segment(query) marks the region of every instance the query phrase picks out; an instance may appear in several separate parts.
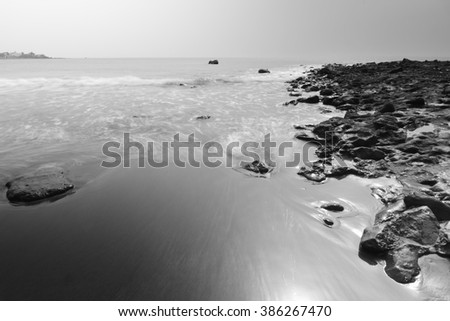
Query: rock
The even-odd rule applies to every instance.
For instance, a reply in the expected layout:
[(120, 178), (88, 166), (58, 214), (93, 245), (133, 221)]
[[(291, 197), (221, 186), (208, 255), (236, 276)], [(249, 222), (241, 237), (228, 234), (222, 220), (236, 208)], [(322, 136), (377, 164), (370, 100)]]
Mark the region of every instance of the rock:
[(425, 100), (423, 98), (419, 97), (420, 98), (415, 98), (411, 99), (406, 102), (409, 106), (416, 108), (424, 107), (425, 105)]
[(375, 136), (372, 135), (368, 137), (355, 137), (354, 141), (353, 139), (352, 141), (352, 145), (355, 147), (371, 147), (377, 144), (378, 140), (379, 139)]
[(308, 179), (309, 180), (316, 182), (322, 182), (327, 179), (324, 173), (323, 170), (316, 168), (307, 169), (306, 167), (303, 167), (299, 169), (298, 175), (302, 176)]
[(319, 103), (320, 99), (319, 96), (315, 95), (316, 96), (312, 96), (305, 98), (301, 98), (297, 100), (302, 103), (314, 104)]
[(207, 63), (210, 64), (216, 65), (220, 63), (219, 62), (218, 60), (211, 60)]
[(299, 140), (305, 141), (311, 143), (320, 145), (325, 143), (325, 140), (321, 139), (318, 139), (315, 135), (310, 132), (302, 131), (301, 131), (295, 135), (295, 138)]
[(326, 138), (327, 136), (334, 135), (335, 132), (343, 131), (348, 129), (351, 128), (354, 123), (354, 121), (350, 119), (346, 119), (341, 117), (333, 117), (323, 122), (322, 122), (315, 126), (312, 132), (321, 138)]
[(386, 154), (382, 151), (378, 149), (374, 148), (364, 147), (358, 147), (352, 150), (354, 156), (359, 158), (361, 159), (365, 159), (380, 160), (385, 158)]
[(327, 177), (336, 178), (341, 178), (345, 177), (349, 175), (353, 175), (361, 177), (363, 177), (367, 175), (362, 171), (358, 169), (350, 167), (343, 166), (341, 167), (334, 167), (329, 171), (325, 173)]
[(324, 218), (323, 221), (324, 222), (326, 226), (330, 227), (334, 225), (334, 223), (331, 219), (327, 218)]
[(63, 169), (58, 167), (52, 167), (50, 168), (42, 168), (13, 180), (7, 183), (6, 186), (8, 189), (6, 195), (8, 200), (13, 203), (26, 203), (38, 201), (55, 196), (63, 194), (75, 187), (64, 175)]
[(251, 171), (258, 174), (267, 174), (273, 171), (273, 168), (272, 168), (268, 166), (263, 162), (258, 161), (260, 160), (256, 160), (251, 163), (247, 164), (245, 164), (243, 168), (249, 171)]
[(430, 208), (426, 206), (410, 209), (398, 214), (395, 214), (393, 219), (387, 224), (393, 233), (399, 236), (416, 242), (422, 245), (434, 245), (438, 239), (440, 226), (436, 218)]
[(387, 251), (395, 248), (398, 244), (400, 238), (392, 232), (389, 228), (385, 228), (385, 226), (375, 226), (373, 227), (364, 229), (360, 242), (360, 247), (365, 250), (371, 252), (378, 253)]
[(334, 94), (332, 93), (334, 93), (332, 89), (326, 88), (324, 90), (323, 88), (320, 92), (320, 95), (325, 96), (330, 96)]
[(320, 88), (318, 86), (314, 85), (310, 87), (309, 87), (308, 91), (312, 92), (316, 92), (320, 90)]
[(371, 186), (372, 196), (373, 196), (378, 199), (385, 204), (389, 204), (397, 202), (400, 198), (402, 191), (401, 187), (394, 186), (390, 185), (386, 186), (373, 185)]
[(381, 113), (391, 113), (395, 112), (395, 108), (393, 104), (392, 103), (388, 103), (384, 105), (379, 109), (380, 114)]
[(211, 116), (209, 115), (200, 115), (202, 116), (198, 116), (194, 119), (199, 120), (206, 120), (211, 118)]
[(337, 203), (326, 203), (321, 206), (321, 208), (325, 209), (329, 211), (336, 212), (340, 212), (344, 210), (344, 208), (341, 204)]
[(389, 115), (381, 115), (379, 116), (374, 118), (373, 122), (375, 129), (397, 130), (399, 129), (399, 127), (398, 122), (396, 117)]
[(271, 72), (267, 69), (260, 69), (259, 68), (258, 73), (262, 74), (263, 73), (269, 73)]
[(386, 266), (385, 268), (386, 274), (396, 281), (400, 283), (410, 283), (414, 281), (416, 276), (420, 273), (420, 268), (418, 264), (418, 260), (419, 256), (418, 249), (416, 246), (410, 244), (406, 244), (389, 252), (386, 261)]
[(408, 208), (422, 206), (428, 206), (439, 221), (446, 221), (450, 220), (450, 206), (437, 199), (433, 197), (428, 196), (425, 194), (417, 192), (405, 196), (404, 199), (405, 206)]
[(450, 96), (450, 86), (448, 86), (444, 88), (442, 93), (447, 96)]
[(399, 67), (394, 69), (393, 69), (389, 71), (389, 74), (395, 74), (403, 71), (403, 67)]
[(446, 253), (447, 242), (446, 237), (442, 232), (439, 224), (435, 216), (428, 207), (425, 206), (400, 212), (390, 213), (383, 218), (378, 218), (378, 222), (371, 228), (366, 228), (363, 233), (360, 243), (360, 247), (368, 252), (379, 253), (387, 252), (385, 272), (392, 278), (398, 282), (403, 283), (408, 283), (414, 281), (414, 277), (420, 272), (420, 268), (418, 264), (418, 258), (423, 255), (430, 253), (433, 248), (440, 249), (442, 253)]

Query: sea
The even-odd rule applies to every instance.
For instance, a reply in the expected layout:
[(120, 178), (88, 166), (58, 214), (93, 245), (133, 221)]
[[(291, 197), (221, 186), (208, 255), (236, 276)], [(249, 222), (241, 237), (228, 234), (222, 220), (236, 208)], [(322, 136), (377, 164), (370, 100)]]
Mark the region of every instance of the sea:
[[(299, 168), (314, 159), (314, 147), (295, 139), (295, 125), (311, 125), (343, 113), (327, 106), (302, 104), (286, 105), (282, 103), (297, 98), (289, 96), (287, 81), (297, 78), (315, 66), (297, 60), (219, 58), (219, 65), (209, 65), (207, 59), (92, 59), (0, 60), (0, 299), (5, 300), (408, 300), (446, 298), (448, 290), (430, 285), (441, 281), (433, 278), (433, 265), (423, 271), (417, 282), (409, 285), (398, 284), (385, 274), (382, 260), (378, 261), (359, 252), (359, 242), (362, 232), (384, 208), (382, 203), (371, 195), (371, 186), (396, 182), (388, 178), (370, 180), (350, 176), (342, 180), (332, 179), (318, 185), (297, 175)], [(6, 182), (36, 169), (50, 166), (61, 166), (76, 188), (64, 197), (31, 205), (11, 204), (6, 198)], [(233, 161), (230, 167), (224, 162), (216, 166), (179, 165), (170, 160), (167, 166), (148, 165), (148, 142), (154, 143), (153, 155), (163, 157), (163, 142), (171, 143), (177, 137), (184, 141), (191, 135), (202, 147), (209, 142), (223, 147), (225, 158)], [(241, 149), (227, 150), (229, 144), (261, 143), (268, 134), (276, 146), (287, 142), (290, 147), (284, 155), (275, 147), (269, 154), (275, 160), (273, 171), (268, 175), (259, 176), (242, 169), (239, 162), (250, 159)], [(143, 145), (145, 152), (136, 147), (130, 149), (130, 166), (124, 166), (125, 133), (134, 142)], [(115, 166), (104, 166), (112, 157), (104, 152), (108, 142), (120, 156), (121, 162)], [(328, 212), (320, 207), (327, 202), (338, 202), (346, 208), (340, 213)], [(206, 151), (198, 147), (193, 154), (183, 148), (180, 153), (184, 161), (193, 155), (201, 161)], [(296, 152), (303, 155), (300, 163), (286, 166), (286, 158)], [(251, 155), (268, 156), (259, 144)], [(270, 73), (258, 73), (259, 68), (268, 68)], [(334, 225), (324, 224), (324, 219), (332, 221)]]

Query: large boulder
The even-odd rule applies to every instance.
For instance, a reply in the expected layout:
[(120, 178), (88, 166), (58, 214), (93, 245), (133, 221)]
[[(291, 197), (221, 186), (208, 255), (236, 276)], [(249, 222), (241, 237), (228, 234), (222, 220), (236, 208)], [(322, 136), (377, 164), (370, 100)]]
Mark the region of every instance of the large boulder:
[(258, 73), (262, 74), (265, 73), (269, 73), (271, 72), (267, 69), (260, 69), (259, 68)]
[(26, 203), (38, 201), (55, 196), (63, 194), (74, 188), (74, 185), (65, 177), (63, 169), (58, 167), (51, 167), (47, 168), (42, 168), (35, 171), (16, 178), (6, 184), (7, 190), (6, 196), (11, 203)]
[(425, 206), (429, 207), (435, 216), (439, 221), (446, 221), (450, 220), (450, 206), (435, 198), (419, 192), (415, 192), (405, 196), (404, 199), (405, 206), (408, 208), (420, 206)]
[(413, 282), (415, 278), (420, 272), (420, 268), (418, 264), (418, 258), (423, 255), (431, 253), (438, 253), (442, 255), (450, 255), (448, 251), (448, 238), (442, 230), (435, 216), (427, 206), (423, 206), (404, 211), (386, 214), (376, 222), (373, 227), (365, 229), (361, 238), (360, 245), (361, 249), (377, 254), (386, 252), (386, 266), (385, 270), (388, 275), (398, 282), (403, 283)]

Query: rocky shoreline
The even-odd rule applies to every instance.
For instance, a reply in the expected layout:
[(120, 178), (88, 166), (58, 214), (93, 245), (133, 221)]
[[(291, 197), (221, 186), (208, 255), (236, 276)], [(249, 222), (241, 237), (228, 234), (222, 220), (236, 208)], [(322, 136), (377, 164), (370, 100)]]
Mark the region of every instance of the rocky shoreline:
[(285, 103), (287, 107), (292, 108), (299, 103), (316, 104), (333, 107), (346, 112), (343, 117), (333, 117), (316, 125), (308, 126), (295, 126), (298, 132), (295, 138), (317, 144), (317, 154), (319, 160), (300, 170), (299, 174), (317, 183), (323, 183), (330, 177), (341, 177), (352, 175), (370, 178), (383, 177), (395, 177), (404, 188), (399, 189), (392, 186), (374, 187), (371, 193), (385, 204), (385, 210), (377, 214), (373, 225), (366, 228), (361, 238), (360, 251), (378, 260), (385, 261), (385, 272), (399, 283), (413, 283), (420, 272), (418, 257), (429, 254), (437, 254), (444, 257), (450, 257), (450, 231), (447, 223), (450, 219), (450, 61), (412, 61), (404, 58), (402, 61), (348, 65), (330, 64), (311, 70), (305, 75), (289, 82), (288, 90), (291, 97), (299, 97)]

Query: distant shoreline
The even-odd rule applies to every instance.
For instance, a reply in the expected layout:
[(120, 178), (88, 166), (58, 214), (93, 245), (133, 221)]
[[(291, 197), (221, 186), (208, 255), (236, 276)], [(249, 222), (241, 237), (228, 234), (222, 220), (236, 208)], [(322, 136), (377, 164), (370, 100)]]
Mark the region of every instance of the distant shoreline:
[(4, 52), (0, 53), (0, 59), (53, 59), (43, 54), (36, 54), (32, 52), (28, 53), (26, 53), (20, 52), (22, 53), (14, 52)]

